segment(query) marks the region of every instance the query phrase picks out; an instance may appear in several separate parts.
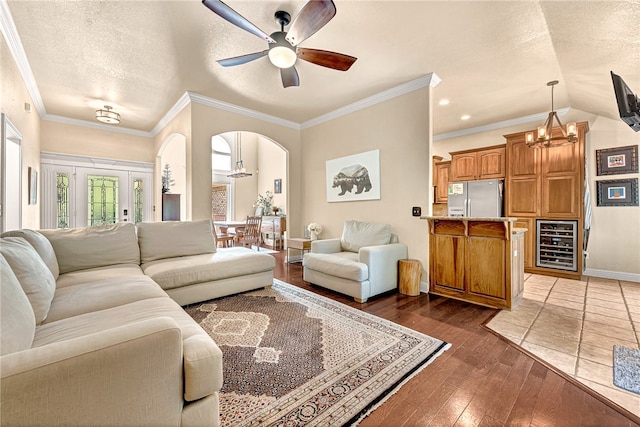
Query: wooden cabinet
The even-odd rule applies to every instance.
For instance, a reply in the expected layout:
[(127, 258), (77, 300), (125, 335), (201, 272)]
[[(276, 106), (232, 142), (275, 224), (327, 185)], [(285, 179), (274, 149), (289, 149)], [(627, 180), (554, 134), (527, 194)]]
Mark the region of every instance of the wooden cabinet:
[(505, 218), (494, 221), (478, 220), (470, 218), (462, 218), (458, 219), (429, 217), (430, 245), (430, 293), (463, 300), (491, 307), (509, 309), (516, 306), (522, 297), (524, 283), (524, 268), (523, 245), (524, 231), (513, 229), (514, 219)]
[[(578, 142), (571, 144), (533, 148), (526, 145), (523, 132), (504, 136), (506, 140), (506, 155), (508, 167), (505, 182), (505, 210), (507, 216), (519, 218), (515, 226), (528, 228), (529, 232), (524, 240), (525, 266), (527, 272), (554, 274), (559, 276), (577, 278), (582, 274), (582, 255), (578, 254), (578, 271), (574, 273), (535, 266), (535, 260), (537, 249), (535, 239), (535, 219), (569, 219), (578, 221), (579, 230), (582, 230), (583, 212), (584, 151), (586, 133), (588, 132), (588, 122), (577, 123), (578, 131)], [(582, 233), (579, 232), (578, 248), (582, 248)], [(560, 130), (556, 128), (553, 135), (559, 134)]]
[(448, 203), (448, 186), (450, 169), (451, 161), (447, 161), (443, 162), (442, 161), (434, 163), (434, 203)]
[(500, 178), (505, 178), (506, 151), (505, 145), (500, 145), (479, 149), (462, 151), (451, 153), (450, 181), (463, 181)]
[(262, 240), (264, 244), (270, 246), (274, 249), (280, 248), (283, 246), (284, 238), (284, 233), (286, 230), (286, 216), (266, 215), (262, 217), (261, 228)]

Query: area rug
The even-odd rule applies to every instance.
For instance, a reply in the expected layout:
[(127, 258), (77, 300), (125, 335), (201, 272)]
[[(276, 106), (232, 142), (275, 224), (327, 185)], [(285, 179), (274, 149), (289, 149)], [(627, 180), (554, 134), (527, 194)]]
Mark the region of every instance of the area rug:
[(204, 328), (220, 347), (223, 353), (224, 381), (220, 397), (221, 422), (223, 426), (264, 426), (279, 425), (336, 426), (356, 424), (451, 345), (442, 341), (280, 281), (275, 280), (271, 288), (218, 299), (185, 307), (186, 311)]
[(638, 394), (640, 394), (640, 350), (636, 349), (632, 349), (624, 346), (615, 345), (613, 355), (613, 383), (617, 386), (628, 391)]

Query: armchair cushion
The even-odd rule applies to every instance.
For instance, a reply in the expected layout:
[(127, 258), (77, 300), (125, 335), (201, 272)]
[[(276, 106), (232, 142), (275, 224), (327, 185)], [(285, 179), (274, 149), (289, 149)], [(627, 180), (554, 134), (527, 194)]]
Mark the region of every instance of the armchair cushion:
[(0, 310), (0, 338), (1, 336), (0, 349), (2, 355), (3, 355), (31, 348), (35, 332), (35, 318), (33, 310), (26, 295), (11, 268), (2, 255), (0, 255), (0, 282), (2, 285), (2, 294)]
[(344, 226), (341, 241), (342, 251), (357, 252), (363, 247), (370, 246), (384, 245), (389, 243), (391, 238), (391, 226), (388, 224), (380, 224), (363, 222), (352, 220), (346, 220)]
[(304, 259), (304, 268), (322, 272), (328, 275), (342, 278), (359, 282), (368, 280), (369, 272), (367, 264), (358, 261), (358, 254), (350, 252), (342, 252), (331, 254), (323, 254), (319, 253), (313, 254), (305, 254)]
[(32, 307), (35, 318), (36, 324), (41, 324), (49, 312), (56, 288), (55, 280), (51, 272), (42, 259), (31, 245), (24, 239), (20, 237), (6, 237), (0, 239), (0, 251), (13, 272), (17, 278)]

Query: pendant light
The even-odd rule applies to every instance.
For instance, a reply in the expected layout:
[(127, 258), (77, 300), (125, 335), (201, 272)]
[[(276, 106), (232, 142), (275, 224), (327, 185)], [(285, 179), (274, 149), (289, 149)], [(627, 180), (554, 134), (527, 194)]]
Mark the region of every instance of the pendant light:
[(239, 160), (236, 161), (234, 171), (226, 177), (236, 178), (240, 178), (245, 177), (252, 176), (252, 174), (247, 172), (246, 168), (245, 168), (242, 160), (241, 151), (242, 150), (241, 143), (241, 131), (237, 131), (235, 137), (236, 152)]
[[(575, 122), (569, 123), (566, 127), (562, 125), (554, 108), (553, 97), (553, 92), (554, 86), (560, 82), (555, 80), (547, 83), (551, 88), (551, 110), (545, 123), (537, 128), (537, 134), (534, 139), (534, 131), (525, 132), (525, 142), (530, 147), (549, 147), (558, 145), (562, 145), (574, 143), (578, 141), (577, 134), (577, 127)], [(554, 118), (557, 123), (562, 135), (553, 136), (553, 126)]]

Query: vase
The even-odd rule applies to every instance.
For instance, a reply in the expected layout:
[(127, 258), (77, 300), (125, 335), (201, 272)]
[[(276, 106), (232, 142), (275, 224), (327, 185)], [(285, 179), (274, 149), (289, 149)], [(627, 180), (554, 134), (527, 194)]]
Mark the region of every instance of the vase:
[(310, 239), (313, 240), (317, 240), (318, 238), (318, 233), (314, 231), (310, 231)]

